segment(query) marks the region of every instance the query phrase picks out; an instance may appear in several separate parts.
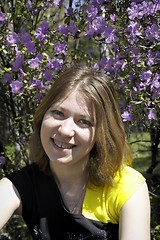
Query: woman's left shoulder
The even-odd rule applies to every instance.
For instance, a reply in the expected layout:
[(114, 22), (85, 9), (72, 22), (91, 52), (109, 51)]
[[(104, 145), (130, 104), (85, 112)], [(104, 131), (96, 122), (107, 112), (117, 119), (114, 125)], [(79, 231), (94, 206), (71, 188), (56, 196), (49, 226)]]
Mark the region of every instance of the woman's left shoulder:
[(122, 168), (119, 173), (117, 173), (115, 177), (115, 181), (116, 183), (121, 185), (122, 183), (122, 185), (127, 184), (127, 185), (132, 183), (133, 184), (137, 185), (137, 184), (139, 185), (140, 183), (140, 185), (144, 183), (145, 181), (145, 177), (141, 174), (143, 173), (141, 173), (135, 169), (129, 166), (126, 166)]
[(119, 222), (119, 218), (121, 209), (123, 206), (131, 197), (145, 182), (146, 181), (143, 175), (139, 172), (133, 168), (128, 166), (124, 166), (121, 170), (121, 171), (117, 173), (114, 179), (114, 184), (111, 186), (105, 186), (104, 191), (106, 204), (106, 208), (109, 215), (110, 219), (112, 219), (112, 222), (117, 223)]
[(114, 205), (114, 209), (115, 213), (117, 216), (118, 217), (120, 213), (120, 211), (123, 206), (127, 201), (146, 181), (143, 175), (138, 171), (131, 167), (127, 166), (120, 170), (122, 171), (119, 173), (117, 173), (114, 179), (115, 180), (115, 184), (112, 186), (108, 188), (106, 188), (107, 201), (111, 202), (110, 205), (113, 201)]

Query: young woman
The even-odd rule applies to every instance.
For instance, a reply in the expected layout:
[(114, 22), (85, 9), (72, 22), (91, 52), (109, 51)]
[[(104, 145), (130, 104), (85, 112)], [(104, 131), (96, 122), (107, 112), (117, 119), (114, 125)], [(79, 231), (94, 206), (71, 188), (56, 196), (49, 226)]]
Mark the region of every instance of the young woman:
[(144, 177), (138, 172), (129, 166), (131, 163), (131, 154), (126, 139), (124, 128), (117, 105), (115, 93), (113, 86), (109, 78), (102, 74), (94, 71), (86, 67), (75, 67), (65, 71), (55, 82), (35, 113), (34, 122), (34, 131), (31, 139), (30, 150), (30, 159), (32, 163), (18, 171), (11, 174), (2, 179), (0, 183), (0, 227), (3, 227), (14, 212), (22, 215), (32, 235), (33, 239), (44, 240), (71, 240), (89, 239), (122, 240), (150, 240), (150, 208), (149, 197), (146, 183)]

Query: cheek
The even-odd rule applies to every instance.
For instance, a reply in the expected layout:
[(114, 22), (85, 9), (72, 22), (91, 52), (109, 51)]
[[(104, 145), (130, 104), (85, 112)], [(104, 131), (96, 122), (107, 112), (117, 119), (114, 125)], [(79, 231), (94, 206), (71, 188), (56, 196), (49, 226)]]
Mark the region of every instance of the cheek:
[(46, 118), (48, 119), (44, 119), (42, 122), (41, 129), (44, 131), (48, 131), (55, 126), (55, 121), (51, 118)]
[(94, 146), (95, 140), (95, 130), (93, 129), (89, 129), (85, 131), (81, 134), (83, 141), (87, 143), (92, 145), (93, 144)]
[(45, 140), (44, 139), (50, 131), (51, 127), (50, 125), (52, 124), (49, 124), (48, 120), (43, 120), (41, 126), (40, 134), (41, 140)]

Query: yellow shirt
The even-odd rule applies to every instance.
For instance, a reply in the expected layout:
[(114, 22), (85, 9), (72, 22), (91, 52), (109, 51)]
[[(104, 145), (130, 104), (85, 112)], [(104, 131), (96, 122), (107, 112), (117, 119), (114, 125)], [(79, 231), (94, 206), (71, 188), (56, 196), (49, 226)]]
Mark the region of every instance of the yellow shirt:
[(110, 222), (116, 224), (120, 221), (119, 220), (120, 211), (122, 207), (129, 198), (144, 184), (145, 180), (145, 178), (139, 172), (132, 168), (127, 166), (123, 170), (121, 176), (117, 175), (115, 178), (115, 186), (109, 187), (105, 186), (103, 187), (99, 187), (87, 188), (87, 189), (83, 205), (82, 213), (86, 218), (106, 223)]

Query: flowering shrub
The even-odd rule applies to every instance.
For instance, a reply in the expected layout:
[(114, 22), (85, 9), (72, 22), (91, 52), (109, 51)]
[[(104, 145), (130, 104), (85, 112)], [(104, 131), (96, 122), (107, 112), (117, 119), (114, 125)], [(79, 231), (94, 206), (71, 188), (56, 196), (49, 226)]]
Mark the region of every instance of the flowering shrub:
[[(86, 62), (91, 65), (94, 69), (99, 69), (110, 75), (118, 88), (123, 121), (135, 125), (140, 124), (150, 129), (150, 126), (160, 128), (159, 114), (160, 98), (160, 78), (159, 69), (160, 57), (159, 44), (160, 36), (159, 17), (160, 5), (159, 0), (147, 1), (138, 0), (126, 1), (93, 0), (87, 1), (71, 1), (56, 0), (38, 1), (30, 0), (26, 1), (22, 0), (18, 0), (15, 7), (10, 1), (6, 2), (1, 6), (0, 19), (0, 27), (1, 31), (0, 42), (0, 68), (1, 86), (4, 89), (1, 97), (5, 106), (8, 111), (10, 129), (12, 129), (13, 134), (11, 139), (15, 138), (24, 151), (24, 144), (28, 139), (32, 130), (32, 115), (44, 92), (48, 89), (59, 73), (63, 70), (64, 66), (77, 62)], [(24, 160), (28, 161), (26, 156)], [(84, 44), (88, 42), (91, 44)]]

